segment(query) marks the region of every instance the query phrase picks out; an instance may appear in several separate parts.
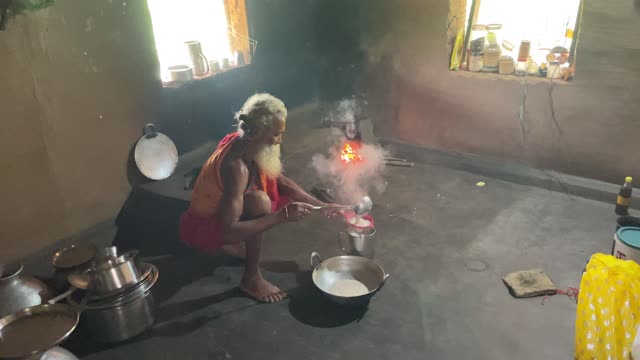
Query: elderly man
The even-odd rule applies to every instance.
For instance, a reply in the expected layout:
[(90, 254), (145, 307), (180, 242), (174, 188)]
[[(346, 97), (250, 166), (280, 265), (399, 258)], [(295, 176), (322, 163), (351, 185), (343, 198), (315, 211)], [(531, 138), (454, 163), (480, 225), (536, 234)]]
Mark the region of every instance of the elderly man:
[(289, 221), (297, 221), (308, 215), (313, 205), (327, 205), (306, 192), (294, 182), (281, 174), (280, 146), (285, 128), (287, 111), (282, 101), (268, 94), (257, 94), (250, 97), (236, 115), (237, 132), (229, 134), (219, 143), (217, 148), (204, 165), (196, 181), (189, 209), (182, 215), (180, 223), (180, 236), (185, 243), (209, 253), (214, 252), (225, 246), (246, 245), (246, 264), (240, 288), (251, 297), (261, 302), (275, 302), (287, 297), (285, 292), (263, 279), (259, 266), (261, 244), (264, 232), (277, 224)]

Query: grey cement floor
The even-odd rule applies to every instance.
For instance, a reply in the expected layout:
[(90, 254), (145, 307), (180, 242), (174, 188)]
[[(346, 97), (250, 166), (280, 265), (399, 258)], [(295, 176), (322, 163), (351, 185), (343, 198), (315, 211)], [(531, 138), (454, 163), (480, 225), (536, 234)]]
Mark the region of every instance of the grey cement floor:
[[(376, 205), (372, 213), (376, 222), (377, 260), (391, 275), (387, 285), (373, 299), (367, 313), (359, 313), (332, 306), (314, 289), (310, 279), (309, 254), (315, 250), (327, 257), (339, 254), (335, 238), (342, 227), (320, 216), (308, 218), (304, 222), (279, 226), (268, 232), (264, 248), (265, 276), (291, 293), (291, 299), (277, 304), (258, 304), (244, 297), (235, 289), (242, 272), (241, 264), (218, 257), (205, 257), (184, 253), (173, 255), (156, 263), (160, 269), (158, 321), (151, 331), (127, 343), (108, 347), (67, 345), (83, 359), (404, 359), (569, 359), (573, 358), (575, 303), (565, 296), (553, 296), (542, 303), (541, 298), (514, 300), (500, 280), (507, 272), (543, 267), (560, 289), (579, 285), (581, 271), (591, 253), (609, 251), (615, 223), (612, 205), (537, 188), (520, 185), (440, 166), (417, 164), (414, 168), (392, 168), (385, 176), (389, 186), (384, 194), (374, 199)], [(314, 150), (295, 152), (287, 157), (288, 174), (304, 184), (309, 181), (307, 163)], [(178, 192), (183, 180), (179, 178), (173, 189)], [(474, 184), (483, 180), (487, 185), (481, 188)]]
[[(66, 242), (84, 238), (104, 245), (113, 240), (120, 246), (140, 248), (143, 255), (167, 255), (154, 261), (160, 270), (160, 279), (153, 292), (158, 304), (156, 324), (150, 331), (126, 343), (112, 346), (96, 345), (80, 327), (64, 346), (83, 359), (358, 359), (520, 359), (573, 359), (575, 303), (564, 295), (546, 299), (512, 299), (500, 278), (512, 271), (543, 267), (559, 288), (578, 287), (581, 273), (591, 253), (609, 251), (615, 222), (612, 205), (545, 189), (500, 180), (475, 167), (472, 172), (446, 158), (435, 161), (417, 148), (395, 148), (401, 156), (417, 160), (415, 168), (389, 168), (384, 176), (389, 185), (383, 195), (374, 197), (377, 247), (376, 260), (392, 275), (382, 291), (375, 296), (366, 312), (337, 307), (323, 299), (310, 280), (309, 254), (316, 250), (326, 257), (338, 255), (337, 235), (343, 226), (319, 216), (307, 218), (304, 222), (279, 226), (268, 232), (264, 247), (265, 276), (292, 294), (289, 300), (276, 304), (259, 304), (242, 296), (236, 288), (242, 273), (242, 264), (222, 256), (208, 256), (177, 248), (177, 219), (188, 204), (183, 175), (205, 162), (213, 143), (182, 157), (175, 175), (166, 181), (151, 183), (135, 189), (117, 219), (117, 229), (109, 222)], [(327, 139), (327, 130), (309, 128), (305, 122), (291, 120), (283, 148), (287, 174), (308, 189), (315, 182), (308, 164), (313, 154), (326, 148), (319, 139)], [(289, 118), (312, 118), (313, 107), (299, 113), (291, 110)], [(48, 264), (47, 260), (34, 259), (29, 269)], [(475, 185), (479, 180), (488, 184), (481, 188)], [(372, 139), (370, 131), (363, 138)]]

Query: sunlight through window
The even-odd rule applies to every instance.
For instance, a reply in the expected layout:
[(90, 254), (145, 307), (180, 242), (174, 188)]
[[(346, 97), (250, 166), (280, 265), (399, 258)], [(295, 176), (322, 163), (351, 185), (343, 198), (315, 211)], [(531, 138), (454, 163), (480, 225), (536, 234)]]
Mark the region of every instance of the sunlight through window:
[(228, 36), (228, 24), (223, 0), (182, 0), (178, 2), (163, 0), (147, 0), (148, 6), (151, 16), (156, 47), (161, 69), (161, 77), (163, 81), (169, 80), (168, 67), (176, 65), (191, 65), (189, 53), (185, 44), (186, 41), (201, 41), (203, 55), (210, 61), (216, 60), (222, 63), (223, 58), (231, 59), (232, 53)]
[[(517, 49), (522, 40), (527, 40), (531, 42), (531, 55), (541, 62), (549, 49), (560, 46), (570, 49), (572, 44), (574, 31), (580, 3), (581, 0), (539, 0), (534, 2), (522, 0), (507, 1), (503, 0), (478, 0), (479, 7), (474, 24), (502, 24), (501, 35), (502, 39), (511, 43)], [(471, 1), (467, 1), (467, 15), (474, 16), (470, 13)]]

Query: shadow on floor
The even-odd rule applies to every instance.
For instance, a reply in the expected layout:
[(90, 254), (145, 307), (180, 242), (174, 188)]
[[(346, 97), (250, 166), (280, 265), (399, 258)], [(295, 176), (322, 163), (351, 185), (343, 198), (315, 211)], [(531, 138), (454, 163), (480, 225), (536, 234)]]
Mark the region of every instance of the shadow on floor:
[(179, 240), (178, 228), (180, 216), (188, 208), (188, 202), (155, 193), (136, 187), (132, 191), (116, 218), (117, 232), (113, 244), (122, 250), (128, 250), (135, 249), (139, 250), (142, 256), (148, 256), (178, 253), (184, 250), (185, 246)]
[(223, 257), (214, 257), (193, 253), (167, 257), (154, 263), (160, 269), (160, 277), (153, 290), (154, 299), (157, 305), (155, 326), (134, 338), (124, 342), (115, 344), (103, 344), (91, 338), (86, 330), (86, 324), (81, 322), (79, 331), (74, 332), (64, 346), (80, 357), (105, 350), (112, 349), (132, 343), (155, 337), (180, 337), (194, 332), (209, 322), (229, 314), (243, 311), (259, 303), (254, 303), (225, 312), (211, 311), (206, 315), (190, 317), (188, 315), (232, 298), (242, 297), (246, 296), (236, 287), (220, 293), (174, 303), (162, 304), (181, 288), (211, 274), (215, 268), (224, 264), (238, 262), (235, 260)]
[(165, 258), (154, 263), (159, 270), (160, 275), (158, 281), (153, 290), (154, 297), (157, 303), (161, 304), (172, 296), (182, 288), (203, 278), (211, 275), (216, 268), (225, 264), (227, 260), (221, 257), (209, 257), (194, 251), (185, 250), (179, 254)]

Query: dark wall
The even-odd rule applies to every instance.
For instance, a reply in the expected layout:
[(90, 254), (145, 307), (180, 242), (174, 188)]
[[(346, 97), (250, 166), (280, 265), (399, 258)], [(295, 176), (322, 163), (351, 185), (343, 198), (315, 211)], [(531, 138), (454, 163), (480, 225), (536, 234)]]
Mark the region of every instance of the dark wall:
[(0, 262), (25, 256), (115, 215), (122, 205), (133, 183), (140, 180), (130, 168), (131, 151), (145, 123), (154, 122), (159, 130), (173, 138), (182, 154), (207, 141), (213, 140), (232, 130), (232, 117), (247, 97), (256, 92), (266, 91), (282, 98), (290, 108), (317, 98), (329, 100), (351, 95), (356, 89), (362, 52), (358, 50), (358, 2), (351, 0), (246, 0), (252, 36), (260, 42), (251, 65), (176, 89), (161, 89), (149, 13), (145, 1), (85, 0), (58, 0), (52, 7), (10, 20), (8, 31), (0, 32), (1, 69), (0, 104), (2, 124), (0, 165), (4, 171), (0, 181), (4, 204), (0, 213), (2, 248)]
[(20, 258), (115, 215), (130, 190), (126, 165), (131, 147), (141, 135), (142, 126), (153, 119), (153, 107), (158, 101), (157, 63), (147, 7), (143, 1), (122, 1), (100, 0), (58, 0), (52, 7), (10, 20), (6, 31), (0, 33), (0, 166), (2, 173), (0, 184), (2, 203), (0, 207), (0, 263)]
[(521, 123), (519, 115), (523, 97), (523, 88), (519, 80), (503, 80), (481, 79), (459, 72), (448, 72), (449, 55), (447, 48), (446, 29), (449, 5), (447, 0), (418, 1), (406, 0), (393, 2), (373, 0), (367, 14), (368, 30), (364, 32), (370, 68), (370, 99), (380, 134), (402, 141), (431, 147), (526, 162), (535, 166), (620, 183), (625, 175), (640, 176), (640, 152), (637, 147), (640, 128), (640, 61), (640, 13), (637, 1), (618, 0), (604, 1), (585, 1), (582, 26), (577, 49), (576, 79), (568, 84), (553, 84), (551, 95), (549, 82), (531, 82), (526, 86), (525, 113)]

